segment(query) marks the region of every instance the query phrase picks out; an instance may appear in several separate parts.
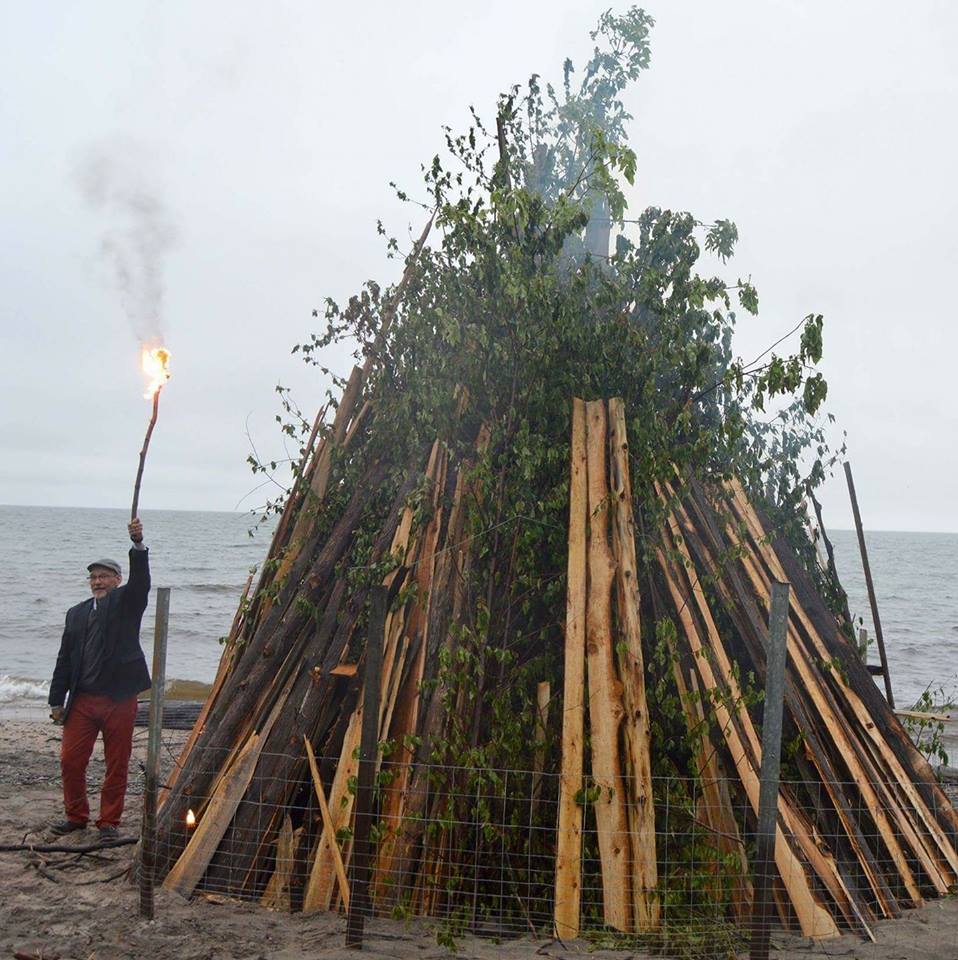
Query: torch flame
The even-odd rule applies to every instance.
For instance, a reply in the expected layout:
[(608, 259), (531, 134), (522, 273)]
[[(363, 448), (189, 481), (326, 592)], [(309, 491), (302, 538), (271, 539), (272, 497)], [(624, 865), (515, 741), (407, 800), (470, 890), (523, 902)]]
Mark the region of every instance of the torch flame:
[(186, 826), (191, 830), (196, 824), (196, 817), (192, 809), (188, 809), (186, 816)]
[(151, 380), (147, 390), (144, 395), (145, 399), (152, 399), (159, 390), (164, 386), (171, 376), (169, 369), (170, 352), (162, 347), (151, 348), (142, 348), (142, 369)]

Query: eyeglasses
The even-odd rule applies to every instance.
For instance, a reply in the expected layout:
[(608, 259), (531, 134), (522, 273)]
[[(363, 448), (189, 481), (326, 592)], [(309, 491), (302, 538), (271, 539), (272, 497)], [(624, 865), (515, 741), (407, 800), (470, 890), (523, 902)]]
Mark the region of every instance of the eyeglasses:
[(94, 581), (104, 580), (108, 581), (113, 579), (119, 575), (112, 572), (104, 572), (102, 573), (91, 573), (87, 579), (91, 582), (96, 582)]

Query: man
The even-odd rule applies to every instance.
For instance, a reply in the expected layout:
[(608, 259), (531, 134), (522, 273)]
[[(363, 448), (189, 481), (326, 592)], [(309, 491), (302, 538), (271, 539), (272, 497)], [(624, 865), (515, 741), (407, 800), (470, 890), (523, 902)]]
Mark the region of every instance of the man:
[(99, 818), (95, 822), (102, 840), (116, 839), (124, 804), (138, 693), (150, 687), (151, 681), (139, 640), (140, 621), (147, 605), (150, 586), (148, 550), (143, 542), (142, 524), (137, 517), (127, 526), (131, 541), (129, 582), (123, 587), (121, 567), (115, 560), (97, 560), (87, 566), (92, 597), (68, 610), (62, 640), (50, 687), (49, 700), (53, 722), (64, 725), (61, 748), (61, 772), (66, 819), (52, 825), (51, 832), (59, 836), (86, 828), (89, 817), (85, 772), (98, 734), (103, 734), (106, 771), (101, 790)]

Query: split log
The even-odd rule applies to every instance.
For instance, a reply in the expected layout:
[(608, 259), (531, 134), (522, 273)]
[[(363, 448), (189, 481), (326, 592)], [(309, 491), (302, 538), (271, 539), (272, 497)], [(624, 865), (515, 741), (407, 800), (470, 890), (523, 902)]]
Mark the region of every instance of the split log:
[(586, 602), (586, 574), (587, 568), (586, 535), (588, 513), (586, 415), (584, 401), (574, 399), (572, 415), (570, 509), (563, 697), (562, 706), (562, 742), (554, 907), (555, 934), (561, 938), (577, 938), (580, 929), (582, 808), (579, 802), (583, 779)]
[[(814, 691), (810, 694), (809, 685), (817, 689), (816, 671), (809, 672), (802, 661), (793, 658), (791, 669), (786, 672), (785, 700), (788, 713), (807, 742), (809, 761), (814, 766), (846, 832), (874, 895), (886, 917), (897, 917), (900, 913), (899, 905), (884, 877), (879, 861), (889, 856), (883, 852), (880, 859), (860, 826), (859, 798), (848, 796), (843, 781), (831, 760), (828, 745), (833, 745), (835, 733), (829, 725), (829, 714), (821, 702), (816, 705)], [(767, 617), (763, 617), (731, 558), (737, 553), (722, 537), (709, 512), (708, 506), (693, 496), (689, 500), (690, 509), (695, 511), (700, 526), (695, 529), (683, 505), (676, 503), (675, 512), (686, 543), (695, 555), (699, 569), (723, 569), (723, 576), (715, 579), (715, 589), (751, 655), (753, 666), (759, 678), (765, 677), (765, 641)], [(857, 911), (862, 915), (863, 933), (874, 916), (866, 900), (855, 898)], [(811, 694), (812, 704), (805, 703)]]
[[(749, 716), (743, 705), (743, 698), (724, 649), (712, 623), (704, 643), (689, 606), (697, 605), (695, 595), (698, 582), (690, 583), (686, 577), (684, 565), (672, 562), (671, 556), (685, 557), (667, 530), (663, 530), (664, 548), (658, 548), (658, 560), (682, 631), (689, 644), (701, 684), (707, 690), (721, 692), (715, 699), (714, 708), (719, 725), (753, 810), (758, 815), (760, 746)], [(805, 867), (793, 846), (794, 829), (787, 837), (780, 819), (775, 842), (775, 861), (804, 935), (818, 939), (837, 936), (838, 928), (827, 907), (815, 892)], [(780, 798), (780, 815), (783, 819), (790, 812)], [(802, 852), (810, 852), (807, 845)]]
[(625, 756), (628, 811), (631, 846), (631, 884), (634, 924), (636, 932), (647, 932), (658, 927), (659, 913), (655, 823), (651, 768), (649, 721), (645, 687), (645, 669), (641, 638), (640, 607), (628, 445), (624, 405), (620, 398), (608, 401), (609, 416), (610, 490), (619, 641), (615, 645), (615, 660), (623, 691)]
[(586, 402), (587, 446), (587, 487), (588, 491), (586, 641), (592, 776), (597, 794), (594, 804), (602, 881), (603, 911), (606, 924), (624, 932), (632, 931), (630, 897), (629, 830), (619, 737), (624, 711), (622, 703), (622, 685), (615, 672), (611, 605), (615, 566), (609, 541), (609, 491), (607, 479), (607, 425), (604, 401)]
[(186, 849), (164, 879), (163, 887), (186, 898), (191, 896), (216, 851), (252, 776), (264, 742), (282, 706), (282, 700), (273, 710), (262, 731), (250, 736), (232, 764), (219, 782), (218, 788), (204, 809)]
[[(866, 743), (870, 742), (877, 754), (885, 763), (896, 787), (906, 799), (907, 809), (894, 802), (890, 804), (891, 812), (900, 831), (939, 894), (944, 893), (955, 882), (958, 869), (958, 854), (933, 813), (925, 804), (913, 782), (919, 777), (911, 776), (888, 746), (888, 740), (878, 732), (873, 716), (855, 690), (833, 669), (825, 672), (830, 686), (839, 693), (845, 706), (846, 718), (856, 724), (860, 735)], [(768, 543), (762, 524), (748, 503), (740, 486), (736, 482), (732, 489), (731, 504), (750, 531), (753, 544), (773, 575), (786, 575), (779, 559)], [(810, 643), (814, 652), (823, 661), (830, 659), (830, 653), (797, 597), (791, 608), (792, 631), (798, 641)], [(901, 724), (886, 705), (885, 716), (886, 727)], [(925, 833), (920, 834), (915, 830), (910, 811), (917, 813)], [(934, 779), (926, 760), (927, 776)]]
[[(276, 650), (268, 643), (255, 663), (247, 661), (247, 668), (232, 673), (195, 744), (161, 813), (158, 831), (169, 863), (179, 855), (183, 843), (177, 827), (194, 797), (210, 797), (223, 761), (241, 739), (270, 708), (291, 673), (295, 672), (311, 640), (317, 637), (315, 623), (306, 611), (310, 604), (317, 610), (324, 610), (332, 593), (332, 571), (348, 548), (358, 519), (384, 476), (385, 465), (373, 464), (366, 472), (366, 483), (356, 490), (327, 541), (318, 552), (311, 569), (318, 581), (306, 598), (308, 604), (290, 616), (279, 635), (273, 638)], [(309, 667), (323, 657), (320, 650), (309, 660)]]
[(269, 909), (288, 912), (291, 908), (290, 891), (290, 883), (302, 833), (302, 828), (293, 829), (291, 818), (287, 815), (277, 838), (274, 870), (266, 889), (260, 900), (261, 905)]
[[(443, 830), (434, 842), (425, 834), (431, 804), (438, 802), (442, 795), (430, 781), (430, 765), (434, 763), (433, 747), (444, 735), (449, 719), (443, 706), (443, 699), (447, 692), (438, 674), (441, 647), (451, 654), (459, 640), (451, 626), (462, 622), (468, 598), (467, 588), (473, 546), (463, 537), (469, 503), (475, 496), (474, 481), (470, 478), (471, 464), (465, 460), (456, 471), (448, 470), (444, 495), (451, 505), (443, 516), (430, 584), (422, 638), (422, 667), (417, 709), (416, 748), (403, 803), (402, 828), (395, 841), (393, 880), (397, 895), (421, 899), (424, 880), (419, 867), (426, 862), (442, 863), (440, 851), (445, 842)], [(488, 428), (482, 426), (476, 441), (477, 455), (482, 453), (489, 438)]]
[(407, 610), (405, 628), (410, 642), (410, 667), (402, 678), (388, 735), (396, 750), (395, 760), (388, 763), (393, 778), (384, 789), (381, 801), (380, 820), (383, 837), (379, 847), (372, 886), (374, 903), (381, 906), (387, 898), (396, 894), (398, 839), (402, 832), (406, 798), (415, 751), (409, 739), (414, 736), (418, 725), (421, 685), (424, 677), (428, 627), (428, 612), (437, 551), (444, 513), (442, 500), (448, 466), (448, 454), (436, 444), (426, 472), (433, 484), (430, 520), (419, 541), (417, 553), (407, 559), (414, 568), (415, 595)]

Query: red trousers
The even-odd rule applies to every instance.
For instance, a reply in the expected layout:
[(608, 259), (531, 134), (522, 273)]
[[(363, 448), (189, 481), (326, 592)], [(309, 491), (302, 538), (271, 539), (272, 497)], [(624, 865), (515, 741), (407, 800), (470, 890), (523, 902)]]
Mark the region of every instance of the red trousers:
[(86, 824), (89, 818), (86, 779), (86, 770), (98, 733), (103, 734), (106, 771), (101, 790), (100, 811), (96, 826), (118, 826), (123, 812), (137, 703), (136, 696), (118, 702), (105, 695), (79, 693), (73, 700), (63, 731), (61, 750), (61, 768), (66, 818), (73, 822)]

